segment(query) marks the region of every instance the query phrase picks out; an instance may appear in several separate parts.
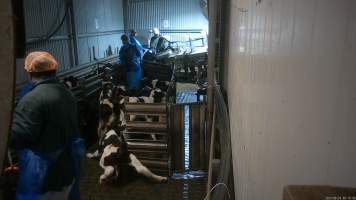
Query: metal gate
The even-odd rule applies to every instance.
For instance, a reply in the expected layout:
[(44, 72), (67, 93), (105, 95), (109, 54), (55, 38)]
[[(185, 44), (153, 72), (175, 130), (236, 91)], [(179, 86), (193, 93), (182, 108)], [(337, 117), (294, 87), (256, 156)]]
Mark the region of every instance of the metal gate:
[[(198, 103), (180, 104), (169, 105), (169, 128), (171, 139), (170, 143), (171, 167), (173, 172), (181, 172), (190, 171), (203, 170), (207, 169), (207, 145), (206, 122), (206, 104), (202, 102), (196, 102)], [(188, 131), (185, 129), (188, 129), (189, 134), (184, 134)]]

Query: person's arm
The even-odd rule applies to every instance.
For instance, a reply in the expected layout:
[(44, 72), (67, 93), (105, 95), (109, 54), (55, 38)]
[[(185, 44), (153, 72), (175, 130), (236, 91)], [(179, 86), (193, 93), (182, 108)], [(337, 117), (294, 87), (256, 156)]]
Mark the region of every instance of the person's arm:
[(154, 37), (155, 36), (151, 37), (149, 45), (150, 48), (153, 48)]
[(34, 100), (31, 101), (24, 98), (17, 106), (13, 115), (12, 130), (11, 129), (10, 146), (11, 148), (20, 149), (31, 147), (35, 142), (39, 136), (42, 127), (43, 119), (41, 116), (40, 106), (39, 103)]
[(141, 52), (139, 48), (137, 46), (136, 44), (134, 50), (135, 48), (135, 54), (140, 60), (141, 58)]
[(135, 39), (133, 36), (129, 36), (129, 40), (131, 44), (136, 44)]
[(131, 43), (136, 45), (139, 50), (141, 51), (143, 48), (143, 46), (137, 37), (132, 37), (132, 39)]
[(123, 64), (124, 56), (123, 47), (121, 47), (119, 51), (119, 57), (118, 64), (121, 65)]

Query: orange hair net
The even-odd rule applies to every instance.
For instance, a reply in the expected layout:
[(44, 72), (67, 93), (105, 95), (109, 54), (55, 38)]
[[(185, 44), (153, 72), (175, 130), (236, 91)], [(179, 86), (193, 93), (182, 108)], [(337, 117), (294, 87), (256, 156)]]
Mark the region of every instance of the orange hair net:
[(25, 70), (30, 73), (33, 72), (38, 72), (53, 71), (57, 71), (58, 67), (58, 63), (55, 59), (50, 53), (41, 51), (37, 51), (29, 53), (25, 60)]

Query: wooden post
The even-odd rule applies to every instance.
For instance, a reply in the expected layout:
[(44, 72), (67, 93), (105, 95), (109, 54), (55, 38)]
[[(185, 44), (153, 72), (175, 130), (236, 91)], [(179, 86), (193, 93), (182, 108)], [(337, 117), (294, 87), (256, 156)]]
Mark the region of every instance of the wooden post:
[(14, 31), (13, 16), (12, 9), (11, 0), (2, 0), (0, 3), (0, 45), (0, 86), (0, 127), (2, 127), (0, 130), (0, 168), (2, 173), (3, 163), (6, 152), (8, 138), (11, 121), (13, 104), (14, 93), (15, 75), (15, 54)]

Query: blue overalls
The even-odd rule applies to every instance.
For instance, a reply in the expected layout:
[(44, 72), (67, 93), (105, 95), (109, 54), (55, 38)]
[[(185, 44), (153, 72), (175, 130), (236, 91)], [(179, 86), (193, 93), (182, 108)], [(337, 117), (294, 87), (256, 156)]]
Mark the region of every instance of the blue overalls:
[(142, 58), (142, 57), (144, 53), (145, 49), (141, 43), (136, 37), (131, 35), (129, 38), (130, 39), (130, 43), (135, 45), (140, 52), (141, 53), (140, 57)]
[(129, 89), (139, 89), (142, 77), (141, 71), (140, 58), (141, 55), (139, 50), (136, 46), (136, 45), (132, 44), (128, 43), (130, 44), (123, 45), (120, 50), (119, 53), (120, 61), (119, 63), (125, 66), (127, 72), (126, 77), (127, 81), (127, 85)]

